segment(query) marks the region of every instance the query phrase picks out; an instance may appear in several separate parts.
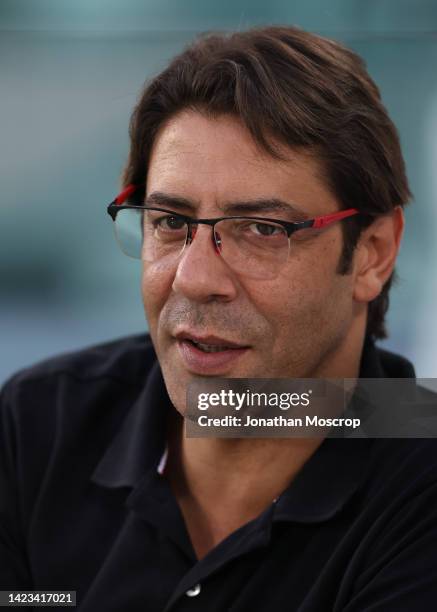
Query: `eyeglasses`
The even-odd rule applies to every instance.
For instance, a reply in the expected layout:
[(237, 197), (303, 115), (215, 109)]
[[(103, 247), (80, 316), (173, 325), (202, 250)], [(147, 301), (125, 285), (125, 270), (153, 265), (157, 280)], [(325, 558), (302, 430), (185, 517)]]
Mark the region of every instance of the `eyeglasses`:
[(167, 209), (144, 206), (125, 202), (140, 188), (135, 185), (129, 185), (109, 204), (107, 211), (114, 222), (116, 238), (122, 251), (128, 256), (148, 262), (158, 262), (162, 266), (171, 266), (194, 239), (199, 225), (209, 225), (212, 229), (211, 233), (214, 250), (234, 272), (254, 279), (268, 280), (275, 279), (288, 260), (292, 242), (298, 241), (303, 234), (302, 230), (315, 229), (320, 230), (336, 222), (358, 214), (358, 210), (353, 208), (298, 222), (292, 222), (261, 217), (245, 216), (232, 216), (209, 219), (196, 219)]

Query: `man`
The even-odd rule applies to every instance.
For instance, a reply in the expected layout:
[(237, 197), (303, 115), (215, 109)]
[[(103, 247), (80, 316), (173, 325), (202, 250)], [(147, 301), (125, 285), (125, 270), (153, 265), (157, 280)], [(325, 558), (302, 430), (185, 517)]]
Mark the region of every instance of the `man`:
[(403, 358), (376, 348), (373, 340), (383, 337), (389, 290), (404, 225), (402, 207), (410, 196), (397, 133), (360, 58), (335, 42), (289, 27), (272, 27), (226, 36), (209, 36), (196, 41), (146, 87), (131, 121), (131, 152), (124, 176), (124, 190), (109, 207), (123, 251), (143, 260), (142, 295), (151, 335), (124, 339), (47, 361), (14, 376), (2, 393), (0, 536), (0, 584), (2, 589), (73, 589), (80, 611), (171, 610), (233, 611), (272, 610), (321, 611), (432, 610), (437, 596), (436, 451), (433, 440), (193, 438), (183, 436), (187, 384), (211, 378), (344, 378), (415, 377), (412, 365)]

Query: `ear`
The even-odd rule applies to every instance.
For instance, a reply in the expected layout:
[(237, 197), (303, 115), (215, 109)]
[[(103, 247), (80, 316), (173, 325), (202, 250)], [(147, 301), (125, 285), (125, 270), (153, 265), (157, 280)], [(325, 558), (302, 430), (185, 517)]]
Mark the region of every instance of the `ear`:
[(392, 211), (375, 219), (371, 225), (362, 232), (356, 248), (354, 271), (355, 279), (353, 297), (358, 302), (370, 302), (379, 295), (385, 283), (389, 278), (394, 268), (395, 262), (399, 249), (404, 227), (404, 216), (401, 207), (397, 206)]

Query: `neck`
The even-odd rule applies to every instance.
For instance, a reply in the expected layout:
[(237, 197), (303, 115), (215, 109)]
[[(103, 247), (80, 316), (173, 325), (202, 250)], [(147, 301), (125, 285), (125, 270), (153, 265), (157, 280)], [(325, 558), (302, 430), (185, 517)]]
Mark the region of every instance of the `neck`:
[[(204, 534), (215, 525), (227, 525), (220, 534), (229, 532), (256, 517), (283, 492), (322, 442), (324, 438), (278, 438), (272, 439), (236, 438), (187, 438), (183, 433), (183, 420), (177, 412), (170, 432), (168, 444), (169, 451), (165, 474), (170, 483), (186, 517), (195, 515), (197, 520), (204, 523)], [(310, 377), (343, 378), (358, 378), (361, 353), (364, 339), (364, 332), (344, 342), (328, 359), (328, 365), (322, 364)]]
[(281, 494), (304, 464), (322, 442), (323, 438), (284, 439), (243, 439), (187, 438), (180, 434), (169, 454), (166, 472), (172, 474), (180, 496), (191, 496), (204, 507), (219, 508), (232, 502), (242, 515), (253, 518)]
[(174, 493), (185, 522), (195, 554), (199, 560), (232, 533), (258, 516), (284, 491), (300, 469), (322, 442), (322, 438), (314, 439), (278, 439), (274, 440), (246, 439), (220, 439), (186, 438), (183, 434), (183, 423), (179, 422), (179, 428), (175, 426), (164, 473)]

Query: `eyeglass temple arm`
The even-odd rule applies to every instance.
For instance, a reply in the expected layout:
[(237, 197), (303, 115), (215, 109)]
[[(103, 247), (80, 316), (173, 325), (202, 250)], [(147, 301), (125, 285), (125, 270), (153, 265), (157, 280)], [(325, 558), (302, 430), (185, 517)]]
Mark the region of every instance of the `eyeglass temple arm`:
[(138, 185), (130, 184), (124, 188), (115, 198), (108, 206), (107, 211), (111, 217), (113, 221), (115, 221), (116, 213), (116, 207), (122, 205), (127, 199), (133, 193), (138, 189)]
[(118, 205), (122, 205), (128, 197), (138, 189), (138, 186), (133, 184), (129, 184), (131, 185), (126, 186), (116, 197), (113, 202), (114, 204)]
[(313, 220), (312, 228), (319, 229), (329, 225), (335, 222), (359, 213), (358, 209), (352, 208), (349, 209), (317, 217)]

